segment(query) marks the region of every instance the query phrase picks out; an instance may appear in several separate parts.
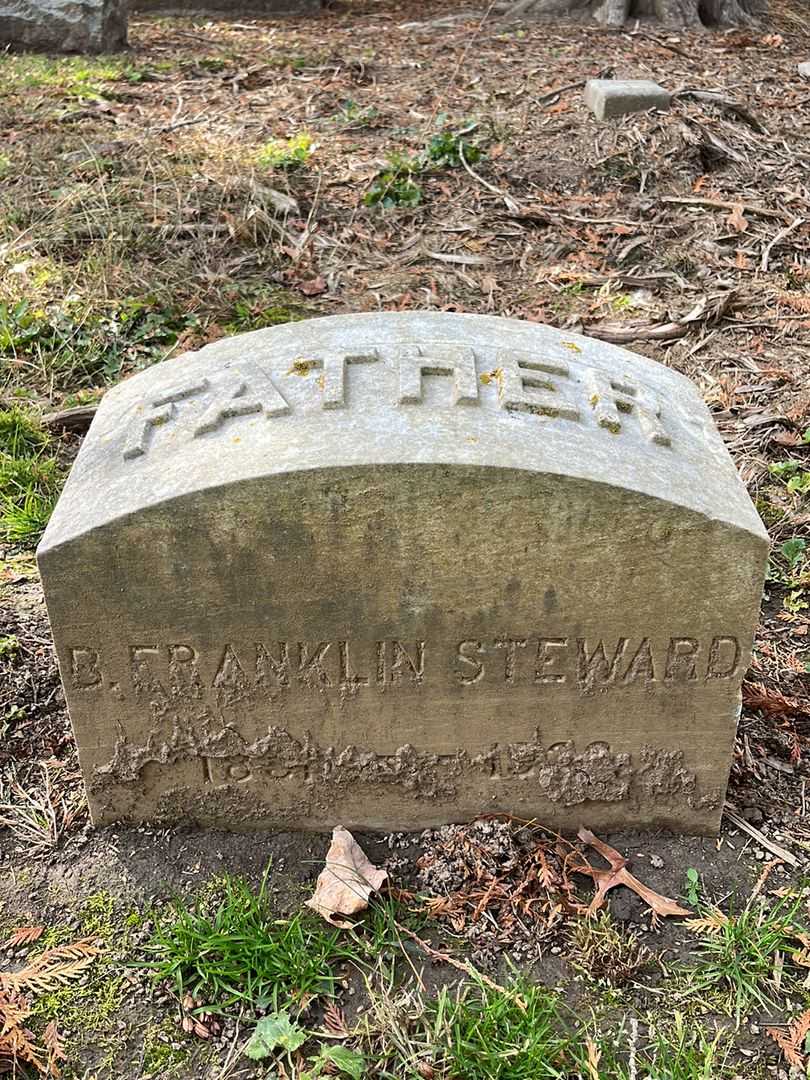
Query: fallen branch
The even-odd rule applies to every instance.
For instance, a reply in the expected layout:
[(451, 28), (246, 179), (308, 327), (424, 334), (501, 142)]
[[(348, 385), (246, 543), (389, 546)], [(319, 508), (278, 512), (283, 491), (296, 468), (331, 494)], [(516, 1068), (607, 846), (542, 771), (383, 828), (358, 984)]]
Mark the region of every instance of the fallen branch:
[(588, 336), (622, 345), (637, 341), (650, 341), (673, 342), (685, 336), (695, 324), (715, 325), (731, 310), (736, 296), (734, 290), (725, 290), (717, 293), (705, 295), (689, 313), (676, 320), (666, 322), (639, 324), (613, 323), (597, 324), (586, 328), (584, 332)]
[(608, 324), (586, 328), (583, 332), (588, 336), (615, 344), (623, 345), (638, 341), (658, 341), (666, 343), (678, 340), (686, 335), (689, 330), (689, 324), (674, 322), (655, 324), (633, 324), (629, 325), (615, 324)]
[(513, 213), (518, 213), (520, 210), (520, 206), (510, 195), (488, 182), (472, 169), (465, 157), (463, 147), (463, 143), (459, 141), (458, 151), (460, 160), (467, 173), (478, 183), (494, 194), (502, 198), (508, 210)]
[(733, 211), (736, 207), (740, 207), (742, 211), (756, 215), (785, 221), (788, 217), (785, 213), (750, 204), (745, 204), (716, 199), (695, 197), (662, 196), (661, 201), (668, 204), (701, 207)]
[(534, 104), (541, 106), (550, 103), (556, 99), (562, 94), (568, 91), (584, 88), (586, 84), (587, 80), (579, 80), (579, 81), (565, 85), (549, 92), (539, 97), (534, 99)]
[(45, 415), (42, 419), (43, 426), (50, 429), (68, 431), (77, 433), (87, 431), (97, 411), (97, 405), (72, 408)]
[(741, 103), (712, 92), (686, 89), (675, 93), (672, 98), (685, 97), (690, 97), (702, 102), (716, 105), (722, 109), (729, 112), (748, 125), (756, 132), (760, 134), (768, 134), (763, 124)]

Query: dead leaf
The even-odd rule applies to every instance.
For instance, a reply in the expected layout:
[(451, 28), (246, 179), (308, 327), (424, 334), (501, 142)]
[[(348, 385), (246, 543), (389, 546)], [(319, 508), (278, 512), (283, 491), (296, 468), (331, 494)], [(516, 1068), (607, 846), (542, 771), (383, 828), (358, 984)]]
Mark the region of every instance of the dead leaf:
[(345, 1011), (333, 1003), (325, 1007), (323, 1019), (324, 1027), (331, 1033), (342, 1038), (347, 1037), (350, 1033), (346, 1023)]
[(684, 916), (692, 914), (688, 909), (683, 908), (671, 899), (662, 895), (647, 887), (626, 869), (626, 860), (618, 851), (599, 839), (591, 832), (583, 827), (578, 832), (579, 839), (596, 850), (610, 865), (609, 871), (595, 868), (585, 861), (585, 865), (577, 868), (577, 872), (589, 874), (594, 880), (596, 891), (587, 913), (591, 915), (605, 905), (607, 892), (618, 885), (623, 885), (629, 888), (645, 901), (656, 916)]
[(326, 292), (328, 287), (323, 275), (319, 275), (314, 278), (299, 284), (298, 288), (305, 296), (314, 296), (322, 294)]
[(332, 924), (342, 928), (351, 928), (353, 924), (345, 919), (336, 918), (337, 915), (354, 915), (366, 909), (371, 893), (378, 891), (387, 880), (387, 872), (375, 867), (368, 859), (349, 831), (342, 826), (336, 826), (333, 831), (332, 840), (326, 859), (326, 863), (318, 878), (314, 895), (305, 903)]
[(725, 219), (736, 231), (741, 233), (746, 231), (749, 227), (749, 223), (744, 214), (742, 204), (735, 203), (731, 212)]
[(771, 442), (781, 446), (790, 447), (796, 447), (802, 444), (802, 439), (798, 433), (784, 429), (780, 429), (771, 435)]

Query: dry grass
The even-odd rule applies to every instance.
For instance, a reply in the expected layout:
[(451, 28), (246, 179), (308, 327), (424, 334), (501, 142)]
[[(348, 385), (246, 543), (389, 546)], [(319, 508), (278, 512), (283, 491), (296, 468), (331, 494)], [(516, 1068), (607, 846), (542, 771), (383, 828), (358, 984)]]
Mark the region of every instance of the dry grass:
[(27, 857), (34, 858), (46, 855), (52, 851), (86, 811), (86, 800), (78, 772), (56, 761), (41, 763), (38, 784), (29, 773), (24, 786), (15, 779), (5, 781), (0, 791), (0, 825), (8, 829), (14, 841)]

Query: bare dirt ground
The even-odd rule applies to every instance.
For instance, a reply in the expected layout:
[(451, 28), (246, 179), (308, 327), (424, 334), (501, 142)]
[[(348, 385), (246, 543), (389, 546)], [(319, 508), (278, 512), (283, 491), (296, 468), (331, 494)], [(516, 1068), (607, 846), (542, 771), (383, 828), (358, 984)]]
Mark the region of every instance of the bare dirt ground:
[[(334, 7), (317, 19), (237, 22), (135, 19), (128, 57), (71, 61), (2, 56), (0, 118), (0, 393), (3, 407), (21, 402), (43, 412), (96, 400), (106, 385), (153, 361), (230, 333), (303, 316), (409, 308), (490, 313), (549, 323), (624, 344), (690, 376), (699, 385), (773, 539), (773, 558), (735, 755), (729, 802), (764, 837), (755, 840), (730, 817), (719, 840), (629, 835), (608, 838), (647, 885), (683, 901), (690, 867), (706, 902), (743, 905), (753, 889), (779, 890), (801, 881), (810, 859), (807, 783), (810, 772), (810, 572), (805, 545), (810, 538), (810, 84), (797, 77), (796, 64), (810, 58), (810, 37), (787, 7), (763, 30), (678, 36), (649, 24), (622, 34), (582, 25), (509, 24), (440, 3), (413, 5), (384, 0)], [(298, 909), (325, 853), (326, 838), (90, 828), (30, 545), (8, 543), (0, 574), (0, 773), (3, 777), (0, 890), (3, 927), (44, 926), (65, 937), (100, 934), (116, 957), (116, 971), (91, 985), (94, 998), (63, 996), (40, 1014), (57, 1021), (69, 1048), (63, 1074), (70, 1077), (223, 1076), (264, 1075), (237, 1055), (238, 1020), (213, 1039), (184, 1034), (176, 1001), (127, 968), (150, 933), (149, 906), (230, 871), (257, 883), (269, 858), (279, 914)], [(619, 1013), (670, 1006), (667, 961), (694, 953), (694, 935), (672, 919), (654, 928), (635, 894), (621, 888), (610, 892), (610, 911), (664, 964), (614, 1000)], [(476, 960), (500, 977), (507, 953), (587, 1010), (599, 983), (573, 967), (571, 939), (550, 934), (532, 954), (510, 934), (466, 941)], [(598, 125), (581, 103), (583, 80), (605, 73), (657, 79), (676, 94), (671, 111)], [(736, 1076), (787, 1076), (789, 1065), (762, 1025), (786, 1025), (809, 1004), (806, 995), (751, 1014), (734, 1038)], [(367, 838), (367, 852), (405, 889), (422, 890), (415, 863), (435, 838)], [(472, 150), (461, 159), (434, 141), (457, 133)], [(56, 430), (58, 455), (68, 463), (80, 438)], [(450, 976), (417, 949), (434, 982)], [(349, 979), (340, 1002), (349, 1010), (356, 989)], [(444, 942), (448, 923), (436, 920), (433, 941)], [(775, 844), (794, 857), (772, 864)]]

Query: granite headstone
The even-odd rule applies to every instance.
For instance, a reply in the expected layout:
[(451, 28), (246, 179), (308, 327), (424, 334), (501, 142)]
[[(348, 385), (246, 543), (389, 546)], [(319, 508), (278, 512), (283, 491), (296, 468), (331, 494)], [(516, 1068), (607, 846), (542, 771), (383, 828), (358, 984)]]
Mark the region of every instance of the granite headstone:
[(745, 671), (757, 617), (767, 551), (766, 533), (695, 385), (677, 372), (620, 348), (538, 325), (472, 314), (347, 314), (227, 338), (142, 372), (115, 387), (103, 399), (38, 552), (46, 597), (94, 821), (185, 821), (222, 826), (416, 828), (506, 810), (560, 828), (662, 827), (711, 834), (719, 825)]

